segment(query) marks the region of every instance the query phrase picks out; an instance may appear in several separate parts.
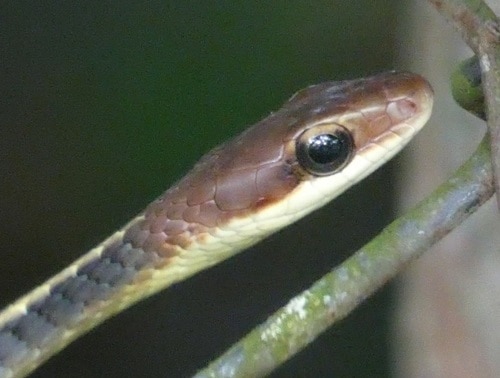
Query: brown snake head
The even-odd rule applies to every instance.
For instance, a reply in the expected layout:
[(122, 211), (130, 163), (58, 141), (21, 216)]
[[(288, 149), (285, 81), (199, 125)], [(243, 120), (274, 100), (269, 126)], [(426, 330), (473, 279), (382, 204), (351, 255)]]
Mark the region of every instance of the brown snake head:
[[(325, 83), (309, 87), (295, 94), (281, 109), (249, 128), (245, 132), (207, 153), (186, 176), (148, 207), (144, 220), (127, 237), (132, 242), (144, 239), (147, 247), (163, 251), (165, 256), (178, 255), (178, 246), (187, 250), (192, 243), (202, 244), (209, 236), (217, 238), (227, 232), (242, 233), (251, 238), (252, 231), (258, 239), (321, 206), (376, 169), (400, 150), (425, 123), (431, 113), (433, 92), (426, 80), (416, 74), (391, 72), (359, 80)], [(159, 237), (151, 240), (152, 233)]]

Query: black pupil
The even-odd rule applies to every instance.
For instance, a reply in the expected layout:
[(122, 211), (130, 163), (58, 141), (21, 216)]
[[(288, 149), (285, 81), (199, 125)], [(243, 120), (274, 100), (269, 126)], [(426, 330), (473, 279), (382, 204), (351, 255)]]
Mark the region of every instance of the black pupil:
[(346, 152), (344, 146), (344, 141), (340, 138), (336, 136), (329, 134), (323, 134), (315, 136), (310, 142), (309, 149), (309, 155), (311, 159), (315, 162), (319, 164), (328, 164), (333, 162), (344, 155)]

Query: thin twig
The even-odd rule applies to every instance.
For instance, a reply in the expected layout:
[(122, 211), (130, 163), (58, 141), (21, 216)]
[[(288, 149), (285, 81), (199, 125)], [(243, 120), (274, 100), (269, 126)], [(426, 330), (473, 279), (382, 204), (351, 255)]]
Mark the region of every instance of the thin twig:
[(489, 8), (487, 4), (480, 0), (428, 0), (448, 21), (452, 22), (455, 27), (460, 33), (463, 39), (476, 54), (479, 54), (479, 42), (481, 29), (487, 22), (496, 22), (496, 17), (493, 11)]
[(196, 377), (237, 377), (262, 376), (268, 373), (302, 349), (333, 323), (345, 317), (358, 305), (398, 273), (409, 261), (414, 259), (447, 234), (490, 198), (494, 193), (488, 140), (484, 140), (475, 153), (452, 177), (412, 211), (391, 224), (378, 236), (338, 267), (318, 281), (306, 291), (294, 298), (283, 308), (233, 346), (222, 356), (196, 375)]
[(500, 97), (500, 26), (498, 18), (485, 2), (480, 0), (429, 0), (444, 17), (451, 22), (461, 34), (463, 38), (479, 58), (482, 72), (484, 86), (483, 87), (486, 105), (487, 124), (491, 143), (493, 173), (496, 191), (497, 205), (500, 212), (500, 111), (498, 104)]
[(483, 87), (485, 100), (488, 130), (490, 134), (492, 159), (492, 163), (498, 208), (500, 209), (500, 108), (498, 105), (500, 98), (500, 23), (488, 22), (480, 29), (479, 38), (479, 61), (481, 66)]

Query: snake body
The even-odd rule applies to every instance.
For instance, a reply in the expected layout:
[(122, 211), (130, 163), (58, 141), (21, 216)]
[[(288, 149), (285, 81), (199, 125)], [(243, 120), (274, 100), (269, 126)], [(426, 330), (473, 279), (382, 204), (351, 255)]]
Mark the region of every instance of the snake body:
[(280, 109), (234, 138), (206, 154), (191, 171), (121, 229), (58, 274), (0, 312), (0, 378), (25, 376), (76, 338), (132, 304), (229, 257), (320, 207), (372, 172), (397, 153), (428, 120), (432, 106), (432, 90), (426, 81), (418, 75), (392, 72), (357, 80), (325, 83), (309, 87), (297, 93)]

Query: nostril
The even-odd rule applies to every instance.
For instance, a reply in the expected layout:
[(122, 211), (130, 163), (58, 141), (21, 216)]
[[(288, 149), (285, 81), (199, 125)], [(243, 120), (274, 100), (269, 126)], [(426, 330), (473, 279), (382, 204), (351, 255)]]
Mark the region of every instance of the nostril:
[(410, 118), (417, 113), (417, 105), (414, 101), (407, 99), (402, 99), (400, 100), (394, 101), (388, 104), (387, 109), (387, 113), (393, 121), (400, 121), (405, 120)]

